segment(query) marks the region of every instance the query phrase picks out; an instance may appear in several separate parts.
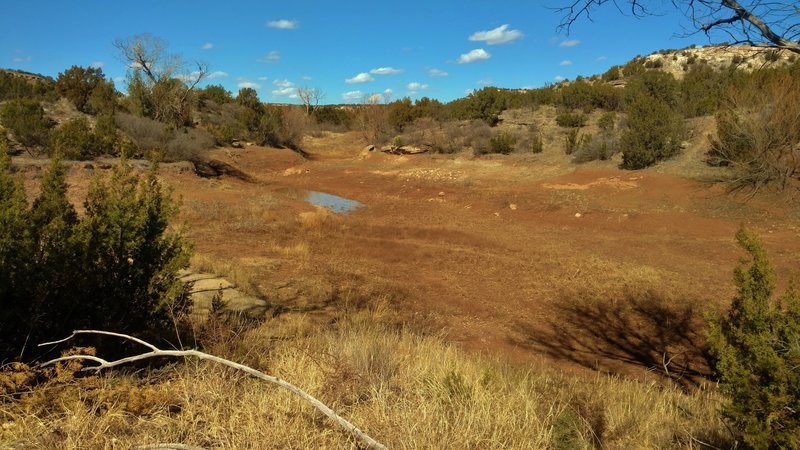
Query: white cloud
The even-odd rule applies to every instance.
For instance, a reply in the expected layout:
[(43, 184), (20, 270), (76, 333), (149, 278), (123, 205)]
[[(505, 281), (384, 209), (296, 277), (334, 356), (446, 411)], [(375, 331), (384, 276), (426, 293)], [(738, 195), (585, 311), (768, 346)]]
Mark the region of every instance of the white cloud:
[(209, 50), (214, 48), (214, 44), (210, 42), (204, 43), (201, 47), (202, 50)]
[(608, 58), (605, 56), (600, 56), (596, 58), (595, 61), (600, 62), (604, 61)]
[(261, 85), (257, 83), (251, 82), (241, 82), (237, 85), (241, 90), (241, 88), (245, 88), (260, 89)]
[(342, 94), (342, 99), (348, 102), (360, 101), (364, 96), (363, 92), (359, 90), (355, 90), (357, 91), (352, 91), (346, 92)]
[(412, 82), (407, 84), (406, 88), (410, 91), (415, 91), (424, 90), (428, 88), (428, 84), (423, 84), (416, 82)]
[(391, 67), (382, 67), (370, 70), (370, 73), (376, 75), (393, 75), (401, 73), (404, 70), (400, 69), (396, 69)]
[(385, 97), (381, 94), (379, 93), (375, 93), (370, 95), (367, 99), (367, 103), (372, 104), (377, 104), (381, 102), (384, 98)]
[(257, 60), (257, 62), (269, 64), (270, 63), (275, 63), (279, 61), (281, 57), (279, 52), (274, 50), (264, 55), (264, 56)]
[(428, 75), (432, 77), (445, 77), (449, 75), (448, 72), (434, 68), (428, 70)]
[(215, 71), (208, 74), (207, 77), (209, 80), (217, 78), (228, 77), (229, 74), (223, 71)]
[[(182, 74), (176, 75), (177, 79), (188, 82), (189, 81), (196, 81), (200, 75), (200, 71), (196, 71), (186, 74)], [(221, 71), (214, 71), (206, 74), (205, 79), (210, 80), (217, 78), (227, 77), (228, 73)]]
[(289, 30), (298, 28), (299, 22), (292, 20), (282, 19), (280, 20), (271, 21), (267, 22), (266, 26), (277, 29), (284, 29)]
[(482, 60), (485, 60), (490, 58), (492, 55), (483, 49), (474, 49), (467, 53), (461, 54), (457, 62), (460, 64), (464, 64)]
[(392, 97), (394, 93), (392, 89), (390, 88), (388, 88), (384, 90), (383, 94), (387, 99)]
[(565, 40), (560, 43), (559, 46), (564, 48), (573, 47), (578, 45), (582, 42), (579, 40)]
[(269, 78), (266, 76), (261, 76), (257, 78), (259, 79), (257, 80), (262, 81), (267, 81)]
[(566, 78), (560, 75), (558, 75), (554, 77), (554, 80), (557, 82), (561, 82), (565, 80)]
[(469, 88), (464, 91), (465, 95), (469, 96), (475, 92), (475, 90), (471, 88)]
[(28, 56), (24, 57), (15, 57), (13, 58), (13, 62), (18, 63), (26, 62), (30, 62), (32, 59), (32, 57), (31, 56)]
[(374, 81), (374, 78), (369, 75), (368, 73), (362, 72), (351, 78), (345, 80), (346, 83), (351, 84), (357, 84), (370, 82)]
[(297, 89), (293, 82), (285, 79), (281, 80), (279, 79), (272, 82), (278, 88), (270, 92), (273, 96), (284, 97), (293, 98), (291, 99), (297, 98)]
[(116, 83), (124, 83), (126, 80), (126, 78), (122, 76), (116, 76), (118, 77), (114, 77), (113, 80)]
[(132, 69), (141, 69), (142, 67), (143, 66), (139, 63), (137, 62), (133, 62), (129, 64), (128, 67)]
[(493, 80), (489, 79), (481, 79), (476, 82), (476, 84), (484, 86), (488, 86), (493, 84)]
[(309, 81), (313, 79), (311, 76), (309, 76), (305, 75), (307, 76), (302, 76), (301, 78), (306, 81)]
[(573, 64), (574, 63), (570, 60), (564, 60), (559, 63), (559, 66), (569, 66)]
[(509, 24), (505, 24), (492, 30), (476, 32), (469, 37), (469, 41), (483, 41), (490, 45), (505, 44), (521, 38), (523, 37), (523, 33), (518, 30), (508, 30)]
[(98, 69), (102, 69), (104, 66), (104, 62), (100, 61), (95, 61), (90, 64), (90, 67), (93, 68)]

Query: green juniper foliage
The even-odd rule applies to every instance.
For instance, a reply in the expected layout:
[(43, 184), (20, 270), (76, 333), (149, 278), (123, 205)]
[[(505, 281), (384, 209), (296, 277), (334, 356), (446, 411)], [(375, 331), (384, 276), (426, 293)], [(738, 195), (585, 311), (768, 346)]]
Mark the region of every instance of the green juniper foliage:
[(35, 357), (35, 344), (63, 336), (78, 328), (98, 328), (139, 335), (167, 330), (187, 306), (182, 285), (176, 278), (176, 272), (188, 264), (189, 248), (182, 235), (168, 230), (169, 222), (176, 212), (175, 206), (156, 178), (154, 169), (145, 177), (138, 176), (124, 159), (114, 169), (110, 179), (95, 178), (85, 203), (85, 214), (79, 217), (67, 198), (66, 171), (60, 161), (54, 159), (42, 182), (41, 192), (29, 209), (20, 181), (11, 175), (7, 156), (0, 156), (0, 250), (0, 360)]
[(734, 277), (738, 292), (726, 317), (713, 319), (709, 338), (712, 350), (717, 359), (715, 367), (719, 377), (721, 391), (728, 398), (722, 412), (738, 429), (747, 445), (754, 448), (798, 448), (800, 443), (800, 297), (792, 284), (780, 298), (774, 297), (775, 277), (762, 244), (755, 234), (742, 227), (737, 234), (737, 242), (749, 255), (749, 260), (744, 260), (736, 270)]

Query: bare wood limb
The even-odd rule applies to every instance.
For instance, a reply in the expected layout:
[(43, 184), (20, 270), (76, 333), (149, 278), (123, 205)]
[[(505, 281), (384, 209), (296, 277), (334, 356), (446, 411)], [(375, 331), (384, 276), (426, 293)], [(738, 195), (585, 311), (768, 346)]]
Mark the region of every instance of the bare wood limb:
[(239, 370), (259, 379), (275, 384), (289, 391), (303, 399), (347, 431), (363, 442), (367, 448), (385, 450), (385, 446), (362, 431), (345, 419), (337, 414), (325, 404), (296, 386), (282, 379), (264, 373), (245, 365), (195, 350), (162, 350), (140, 339), (124, 334), (98, 330), (75, 330), (70, 336), (61, 340), (42, 344), (38, 346), (50, 345), (67, 341), (80, 334), (94, 334), (114, 336), (144, 345), (152, 351), (112, 361), (89, 355), (71, 355), (53, 359), (42, 364), (42, 366), (51, 365), (61, 361), (78, 360), (88, 360), (96, 362), (97, 366), (83, 368), (84, 371), (92, 370), (97, 371), (151, 358), (158, 357), (195, 357), (202, 360), (207, 360)]

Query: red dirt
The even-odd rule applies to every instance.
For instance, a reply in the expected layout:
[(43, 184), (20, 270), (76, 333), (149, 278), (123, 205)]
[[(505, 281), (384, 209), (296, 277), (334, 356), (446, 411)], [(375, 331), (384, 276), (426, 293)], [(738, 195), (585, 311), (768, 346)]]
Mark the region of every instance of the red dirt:
[[(662, 345), (675, 353), (690, 341), (664, 338), (666, 330), (653, 330), (653, 324), (674, 319), (669, 317), (639, 317), (624, 307), (608, 316), (609, 308), (589, 309), (577, 321), (564, 314), (582, 314), (579, 310), (566, 308), (585, 296), (628, 294), (693, 306), (690, 333), (700, 332), (697, 326), (707, 305), (726, 304), (733, 295), (732, 271), (741, 255), (733, 236), (742, 222), (761, 234), (780, 277), (785, 278), (800, 262), (800, 232), (796, 207), (781, 203), (781, 197), (758, 197), (745, 204), (732, 199), (719, 187), (653, 170), (622, 171), (609, 164), (589, 166), (538, 164), (535, 158), (516, 156), (477, 159), (425, 155), (401, 157), (372, 153), (358, 157), (359, 145), (352, 135), (315, 139), (310, 150), (315, 159), (306, 161), (290, 151), (247, 146), (232, 160), (221, 150), (216, 156), (233, 163), (261, 181), (254, 185), (230, 178), (216, 183), (185, 173), (163, 175), (188, 206), (195, 201), (242, 205), (264, 192), (283, 198), (287, 206), (265, 220), (287, 220), (313, 208), (285, 193), (284, 187), (322, 191), (362, 202), (368, 206), (342, 217), (337, 228), (307, 235), (297, 230), (246, 233), (221, 231), (212, 219), (190, 223), (197, 252), (233, 260), (254, 261), (278, 259), (273, 243), (308, 242), (310, 255), (304, 267), (284, 264), (272, 274), (275, 278), (330, 274), (388, 284), (405, 292), (396, 307), (410, 318), (441, 328), (448, 338), (470, 350), (502, 355), (522, 363), (556, 363), (567, 369), (587, 367), (639, 376), (654, 368), (653, 355), (667, 349), (645, 349), (651, 356), (638, 355), (639, 346)], [(639, 330), (616, 330), (614, 324), (644, 328)], [(604, 329), (588, 331), (586, 320)]]

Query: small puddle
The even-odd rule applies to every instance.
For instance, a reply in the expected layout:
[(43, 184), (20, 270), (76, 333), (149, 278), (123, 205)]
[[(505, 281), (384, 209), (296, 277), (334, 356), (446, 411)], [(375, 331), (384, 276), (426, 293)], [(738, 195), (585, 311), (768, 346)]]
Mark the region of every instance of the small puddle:
[(357, 201), (322, 192), (308, 191), (304, 200), (314, 205), (326, 208), (337, 214), (346, 214), (364, 206), (363, 204)]

